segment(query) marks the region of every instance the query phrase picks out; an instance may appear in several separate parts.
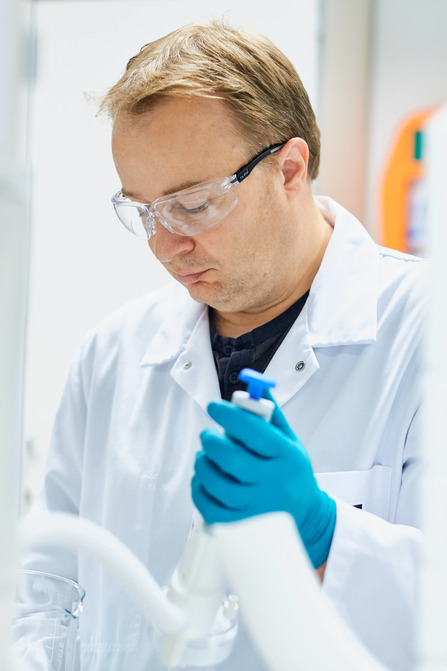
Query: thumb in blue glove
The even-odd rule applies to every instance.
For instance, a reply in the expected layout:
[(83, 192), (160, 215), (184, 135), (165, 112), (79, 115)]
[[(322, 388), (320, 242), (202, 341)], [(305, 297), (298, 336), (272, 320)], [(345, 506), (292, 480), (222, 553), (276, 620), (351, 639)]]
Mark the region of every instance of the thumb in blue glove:
[(195, 472), (192, 482), (192, 496), (194, 503), (207, 523), (230, 522), (269, 512), (286, 511), (292, 515), (313, 565), (316, 569), (325, 562), (328, 556), (335, 527), (336, 507), (334, 500), (318, 487), (307, 451), (288, 424), (276, 403), (271, 423), (226, 401), (217, 401), (209, 404), (207, 413), (225, 430), (224, 434), (216, 429), (207, 429), (201, 433), (202, 450), (196, 455)]

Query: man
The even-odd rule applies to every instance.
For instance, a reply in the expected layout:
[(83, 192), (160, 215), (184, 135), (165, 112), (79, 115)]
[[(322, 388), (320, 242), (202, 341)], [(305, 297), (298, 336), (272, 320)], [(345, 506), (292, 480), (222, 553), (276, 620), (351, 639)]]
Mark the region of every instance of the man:
[[(417, 436), (420, 399), (418, 386), (422, 263), (412, 257), (377, 247), (356, 219), (333, 200), (313, 197), (311, 183), (318, 173), (319, 133), (308, 97), (292, 65), (267, 39), (213, 23), (187, 26), (143, 48), (101, 103), (113, 120), (113, 155), (122, 186), (112, 201), (122, 224), (144, 240), (176, 282), (119, 310), (88, 336), (71, 370), (56, 422), (44, 490), (35, 507), (72, 512), (92, 519), (113, 532), (142, 559), (161, 584), (167, 584), (187, 539), (194, 502), (208, 523), (234, 520), (274, 510), (291, 512), (311, 560), (336, 608), (368, 647), (392, 669), (410, 670), (416, 561), (419, 538), (415, 497), (420, 471)], [(77, 579), (88, 592), (81, 627), (82, 669), (157, 668), (144, 621), (93, 561), (42, 555), (33, 566)], [(238, 372), (247, 365), (277, 378), (276, 411), (270, 425), (224, 402), (239, 385)], [(223, 669), (263, 669), (263, 665), (242, 632)], [(212, 428), (210, 416), (227, 431), (225, 435)]]

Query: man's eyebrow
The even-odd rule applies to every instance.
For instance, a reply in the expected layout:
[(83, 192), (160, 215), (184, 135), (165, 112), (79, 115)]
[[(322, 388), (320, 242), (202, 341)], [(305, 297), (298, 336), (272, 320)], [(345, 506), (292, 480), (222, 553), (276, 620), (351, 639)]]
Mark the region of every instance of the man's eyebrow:
[(198, 185), (203, 183), (203, 181), (187, 181), (175, 186), (162, 194), (165, 196), (173, 194), (179, 191), (181, 191)]
[[(187, 181), (175, 186), (164, 192), (161, 197), (171, 195), (178, 192), (198, 185), (202, 183), (197, 181)], [(134, 200), (138, 202), (145, 203), (147, 202), (131, 192), (123, 188), (122, 187), (121, 193), (126, 197)]]
[(145, 200), (146, 199), (140, 198), (135, 194), (121, 187), (121, 191), (122, 195), (137, 202), (145, 204), (150, 204)]

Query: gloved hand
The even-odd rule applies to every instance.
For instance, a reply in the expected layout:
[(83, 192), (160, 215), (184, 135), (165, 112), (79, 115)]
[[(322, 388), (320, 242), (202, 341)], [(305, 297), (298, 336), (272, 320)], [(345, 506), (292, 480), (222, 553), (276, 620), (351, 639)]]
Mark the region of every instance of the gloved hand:
[[(305, 547), (315, 568), (321, 566), (328, 557), (335, 526), (336, 508), (335, 501), (318, 487), (307, 452), (288, 424), (277, 404), (270, 423), (261, 418), (226, 401), (216, 401), (208, 405), (209, 416), (224, 428), (225, 434), (216, 429), (206, 429), (200, 436), (203, 449), (196, 455), (195, 474), (192, 481), (192, 497), (195, 505), (207, 523), (230, 522), (269, 512), (286, 511), (293, 516)], [(268, 392), (267, 397), (274, 400)]]

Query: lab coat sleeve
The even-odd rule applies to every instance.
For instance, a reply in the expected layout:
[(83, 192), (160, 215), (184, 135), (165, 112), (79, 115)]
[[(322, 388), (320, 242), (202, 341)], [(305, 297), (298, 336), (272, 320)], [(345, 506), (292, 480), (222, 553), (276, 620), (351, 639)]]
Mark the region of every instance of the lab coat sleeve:
[(393, 671), (410, 671), (415, 667), (414, 655), (417, 573), (419, 567), (423, 536), (415, 526), (418, 521), (417, 506), (417, 491), (421, 476), (421, 461), (418, 456), (420, 411), (414, 417), (407, 436), (402, 473), (402, 481), (394, 524), (364, 510), (360, 510), (340, 500), (336, 500), (337, 518), (333, 541), (324, 579), (323, 589), (334, 603), (340, 615), (373, 653)]
[(420, 531), (411, 526), (392, 524), (368, 512), (359, 510), (337, 499), (337, 520), (333, 543), (325, 574), (323, 588), (335, 605), (339, 614), (373, 653), (393, 671), (410, 671), (413, 667), (413, 641), (417, 568), (422, 537)]
[[(82, 371), (82, 350), (72, 364), (65, 386), (54, 424), (48, 453), (45, 478), (41, 492), (33, 504), (29, 513), (30, 518), (42, 512), (55, 511), (78, 515), (81, 486), (83, 444), (87, 414)], [(26, 552), (22, 558), (24, 568), (43, 571), (77, 580), (77, 556), (54, 548), (42, 548), (42, 550)]]

